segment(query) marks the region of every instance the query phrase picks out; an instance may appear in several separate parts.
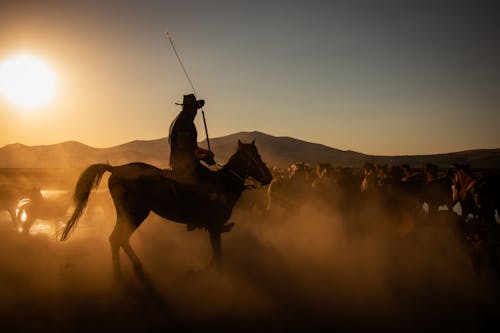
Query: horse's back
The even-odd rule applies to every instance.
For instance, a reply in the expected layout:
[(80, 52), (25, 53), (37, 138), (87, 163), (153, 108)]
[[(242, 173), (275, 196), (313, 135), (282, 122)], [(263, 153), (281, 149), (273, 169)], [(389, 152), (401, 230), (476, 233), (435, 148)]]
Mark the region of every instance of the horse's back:
[(145, 163), (141, 162), (133, 162), (113, 167), (113, 174), (119, 174), (123, 176), (127, 176), (131, 177), (136, 176), (140, 176), (158, 174), (162, 172), (162, 169), (159, 168), (150, 164)]

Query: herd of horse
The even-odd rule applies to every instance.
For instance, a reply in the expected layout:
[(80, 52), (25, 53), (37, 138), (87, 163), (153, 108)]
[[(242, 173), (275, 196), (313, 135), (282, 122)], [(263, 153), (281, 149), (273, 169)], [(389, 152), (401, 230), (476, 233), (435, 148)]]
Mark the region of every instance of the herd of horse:
[(337, 203), (345, 214), (350, 208), (359, 209), (359, 204), (368, 201), (377, 201), (394, 209), (402, 207), (415, 214), (421, 214), (423, 209), (431, 216), (441, 210), (452, 210), (458, 203), (462, 211), (459, 215), (467, 219), (472, 219), (483, 224), (496, 225), (495, 216), (500, 207), (500, 175), (497, 171), (473, 170), (467, 165), (455, 164), (448, 168), (439, 168), (436, 164), (426, 163), (422, 169), (412, 169), (408, 164), (388, 166), (366, 162), (363, 168), (335, 167), (328, 163), (319, 163), (314, 167), (307, 163), (302, 162), (293, 164), (287, 169), (273, 169), (273, 181), (267, 189), (267, 211), (280, 206), (289, 212), (300, 206), (301, 200), (314, 196), (332, 204)]
[[(75, 187), (73, 203), (63, 200), (52, 202), (43, 197), (38, 187), (24, 188), (14, 186), (0, 185), (0, 209), (8, 212), (15, 228), (28, 234), (35, 219), (67, 219), (59, 237), (64, 241), (75, 228), (87, 205), (91, 191), (98, 185), (104, 173), (109, 172), (108, 186), (116, 211), (116, 223), (110, 239), (114, 276), (120, 279), (121, 273), (119, 252), (122, 248), (132, 264), (137, 278), (143, 278), (142, 263), (128, 242), (133, 233), (152, 212), (170, 221), (194, 226), (208, 231), (213, 254), (209, 266), (221, 267), (221, 234), (230, 231), (232, 226), (230, 222), (232, 211), (244, 190), (249, 188), (247, 180), (251, 178), (266, 186), (259, 191), (253, 191), (265, 196), (262, 212), (268, 214), (283, 213), (282, 218), (299, 212), (305, 201), (319, 199), (325, 206), (325, 213), (338, 216), (347, 231), (385, 229), (400, 237), (406, 235), (424, 221), (428, 221), (444, 212), (453, 216), (454, 225), (472, 250), (470, 256), (473, 267), (479, 269), (479, 262), (486, 256), (500, 274), (500, 225), (497, 220), (500, 209), (500, 178), (498, 173), (472, 169), (465, 165), (456, 164), (446, 169), (429, 163), (421, 169), (413, 169), (408, 165), (380, 165), (366, 162), (363, 168), (335, 167), (328, 163), (319, 163), (313, 167), (306, 163), (294, 163), (287, 169), (274, 168), (270, 170), (262, 160), (254, 143), (238, 143), (238, 149), (220, 170), (213, 172), (202, 188), (180, 183), (168, 176), (165, 171), (144, 163), (132, 163), (119, 166), (95, 163), (82, 172)], [(65, 218), (69, 208), (74, 207), (71, 217)], [(459, 204), (461, 212), (454, 211)]]
[(273, 182), (267, 188), (267, 201), (266, 212), (280, 212), (285, 215), (296, 214), (304, 201), (318, 201), (338, 217), (347, 232), (377, 231), (386, 235), (403, 237), (422, 226), (428, 226), (445, 217), (452, 222), (451, 227), (455, 228), (469, 250), (470, 261), (474, 269), (479, 270), (485, 261), (491, 264), (500, 276), (500, 227), (498, 215), (500, 211), (500, 175), (498, 170), (475, 170), (464, 164), (455, 164), (447, 168), (441, 168), (429, 162), (419, 169), (413, 169), (407, 164), (390, 166), (366, 162), (362, 168), (335, 167), (328, 163), (319, 163), (315, 166), (302, 162), (293, 164), (287, 169), (274, 170)]

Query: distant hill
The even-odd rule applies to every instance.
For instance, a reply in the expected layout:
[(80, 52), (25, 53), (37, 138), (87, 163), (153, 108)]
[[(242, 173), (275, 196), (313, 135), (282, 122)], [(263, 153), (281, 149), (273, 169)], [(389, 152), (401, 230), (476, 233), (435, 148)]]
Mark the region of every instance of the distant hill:
[[(414, 167), (420, 167), (427, 162), (431, 162), (443, 167), (447, 167), (455, 162), (468, 163), (475, 168), (500, 168), (500, 149), (484, 149), (433, 155), (397, 156), (378, 156), (368, 155), (357, 152), (340, 150), (323, 145), (304, 141), (289, 137), (278, 137), (258, 132), (242, 132), (210, 139), (211, 147), (219, 163), (223, 164), (236, 149), (238, 139), (247, 142), (255, 139), (258, 148), (264, 161), (270, 166), (286, 167), (294, 162), (302, 161), (314, 164), (320, 162), (329, 162), (335, 165), (357, 167), (361, 167), (366, 161), (384, 164), (400, 164), (407, 163)], [(152, 140), (138, 140), (107, 148), (95, 148), (73, 141), (50, 145), (36, 146), (28, 146), (16, 143), (0, 147), (0, 168), (83, 168), (94, 163), (109, 163), (113, 165), (117, 165), (135, 161), (140, 161), (164, 168), (168, 166), (169, 152), (168, 137)], [(206, 147), (206, 142), (201, 142), (200, 147)]]

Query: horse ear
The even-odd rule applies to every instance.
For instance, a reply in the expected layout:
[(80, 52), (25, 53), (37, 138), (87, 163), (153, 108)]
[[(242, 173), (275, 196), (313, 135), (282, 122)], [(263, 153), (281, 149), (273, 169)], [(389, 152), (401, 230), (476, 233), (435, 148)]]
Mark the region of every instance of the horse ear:
[(238, 148), (241, 148), (242, 144), (241, 140), (239, 138), (238, 140)]
[(255, 139), (253, 139), (252, 144), (254, 147), (255, 145)]

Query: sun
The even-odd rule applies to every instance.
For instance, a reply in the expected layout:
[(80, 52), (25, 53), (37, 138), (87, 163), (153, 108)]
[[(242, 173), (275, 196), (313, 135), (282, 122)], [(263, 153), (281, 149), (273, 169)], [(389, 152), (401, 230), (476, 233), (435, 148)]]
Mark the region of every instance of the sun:
[(4, 96), (6, 100), (18, 107), (25, 109), (31, 109), (43, 106), (49, 103), (55, 95), (57, 86), (57, 79), (55, 74), (48, 65), (41, 60), (33, 56), (25, 54), (21, 54), (13, 57), (0, 64), (0, 93)]

